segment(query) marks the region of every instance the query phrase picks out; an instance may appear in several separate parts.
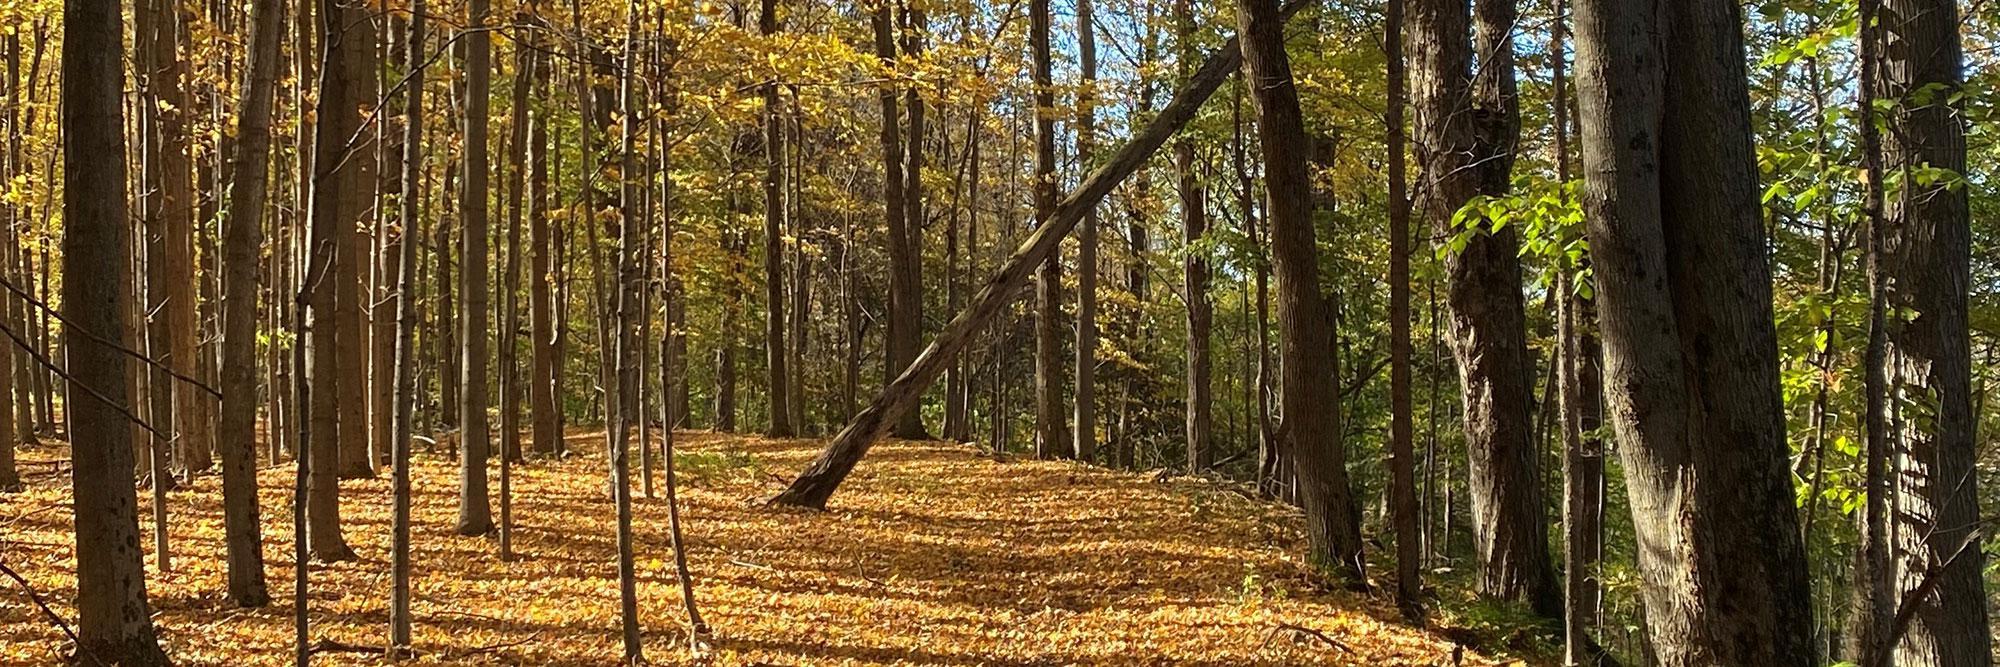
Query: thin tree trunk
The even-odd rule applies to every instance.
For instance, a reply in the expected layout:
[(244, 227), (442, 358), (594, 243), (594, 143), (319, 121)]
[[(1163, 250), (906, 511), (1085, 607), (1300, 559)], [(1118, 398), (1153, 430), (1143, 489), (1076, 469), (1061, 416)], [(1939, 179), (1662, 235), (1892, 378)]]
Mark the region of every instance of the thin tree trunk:
[[(1059, 249), (1045, 258), (1038, 272), (1036, 285), (1035, 354), (1036, 455), (1041, 458), (1073, 457), (1063, 404), (1060, 329), (1061, 258)], [(1051, 58), (1051, 21), (1049, 0), (1030, 0), (1032, 64), (1034, 84), (1036, 158), (1034, 184), (1035, 224), (1038, 229), (1049, 224), (1057, 204), (1055, 98)]]
[[(1096, 425), (1095, 372), (1097, 340), (1097, 295), (1098, 215), (1094, 208), (1085, 214), (1079, 230), (1077, 316), (1075, 358), (1075, 423), (1072, 454), (1080, 461), (1091, 462), (1096, 459), (1097, 440)], [(1094, 104), (1097, 69), (1096, 39), (1092, 13), (1092, 0), (1076, 0), (1076, 24), (1081, 80), (1077, 103), (1076, 147), (1079, 161), (1087, 168), (1094, 161), (1096, 121)]]
[(1396, 600), (1405, 617), (1413, 621), (1422, 618), (1420, 567), (1421, 536), (1414, 470), (1413, 421), (1411, 396), (1410, 265), (1411, 206), (1407, 186), (1407, 154), (1404, 124), (1407, 76), (1403, 40), (1405, 0), (1388, 0), (1386, 7), (1384, 52), (1388, 62), (1387, 75), (1388, 105), (1385, 111), (1385, 139), (1388, 150), (1389, 237), (1390, 398), (1391, 500), (1396, 547), (1397, 579)]
[[(766, 301), (765, 347), (768, 376), (768, 426), (764, 434), (770, 437), (791, 437), (797, 434), (797, 425), (792, 423), (789, 388), (788, 353), (786, 342), (783, 233), (786, 223), (785, 133), (781, 117), (778, 85), (775, 81), (762, 86), (765, 170), (763, 177), (764, 211), (764, 246)], [(778, 0), (762, 0), (759, 22), (760, 32), (767, 37), (775, 36), (781, 30), (777, 15)]]
[(639, 3), (634, 0), (628, 5), (622, 76), (621, 210), (617, 251), (618, 267), (616, 309), (616, 401), (618, 406), (613, 413), (610, 457), (612, 461), (617, 522), (617, 555), (624, 658), (628, 664), (638, 664), (643, 660), (640, 638), (629, 466), (629, 427), (644, 428), (639, 408), (639, 375), (635, 358), (640, 347), (636, 338), (637, 320), (645, 315), (638, 304), (643, 277), (638, 250), (641, 244), (637, 212), (639, 191), (635, 142), (640, 107), (635, 86)]
[[(1213, 462), (1211, 379), (1212, 367), (1210, 345), (1213, 311), (1209, 293), (1210, 272), (1207, 252), (1203, 250), (1207, 229), (1206, 192), (1200, 182), (1192, 139), (1183, 137), (1174, 146), (1174, 158), (1178, 171), (1180, 204), (1184, 227), (1184, 287), (1187, 310), (1185, 429), (1187, 469), (1192, 475), (1206, 472)], [(1195, 26), (1190, 0), (1175, 0), (1173, 14), (1182, 80), (1190, 80), (1195, 54)]]
[(412, 640), (412, 600), (411, 509), (412, 503), (411, 444), (417, 395), (415, 331), (418, 325), (415, 271), (417, 267), (423, 161), (422, 141), (425, 122), (424, 89), (427, 0), (414, 0), (404, 43), (404, 65), (409, 82), (404, 102), (404, 128), (401, 185), (405, 195), (399, 203), (398, 247), (396, 298), (397, 319), (394, 368), (394, 394), (391, 445), (392, 538), (388, 644), (393, 655), (408, 650)]
[[(219, 441), (230, 598), (240, 607), (261, 607), (270, 601), (264, 578), (260, 512), (257, 494), (257, 321), (260, 286), (258, 270), (270, 153), (272, 107), (280, 37), (284, 30), (284, 0), (260, 0), (250, 5), (251, 35), (241, 99), (225, 233), (226, 238), (224, 320), (221, 429)], [(267, 429), (267, 437), (277, 439), (277, 432)]]

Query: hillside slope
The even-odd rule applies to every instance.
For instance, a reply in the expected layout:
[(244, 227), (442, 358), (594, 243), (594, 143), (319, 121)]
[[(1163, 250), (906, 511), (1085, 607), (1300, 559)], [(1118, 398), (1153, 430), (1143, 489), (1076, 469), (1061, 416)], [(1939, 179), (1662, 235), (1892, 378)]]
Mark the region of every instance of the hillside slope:
[[(1053, 462), (992, 462), (966, 447), (929, 443), (887, 443), (877, 448), (824, 513), (767, 509), (760, 504), (810, 459), (819, 442), (682, 434), (683, 506), (698, 600), (714, 635), (699, 657), (687, 649), (662, 500), (639, 498), (635, 509), (647, 658), (663, 664), (859, 664), (1026, 665), (1102, 664), (1267, 665), (1451, 665), (1451, 642), (1398, 624), (1385, 602), (1347, 593), (1314, 591), (1294, 555), (1300, 552), (1296, 515), (1196, 481), (1174, 481)], [(417, 457), (414, 606), (419, 663), (613, 665), (618, 654), (613, 524), (601, 455), (515, 468), (516, 562), (499, 562), (491, 540), (453, 536), (456, 483), (451, 462), (442, 453)], [(290, 468), (269, 468), (262, 477), (268, 573), (276, 602), (264, 610), (233, 610), (223, 601), (218, 480), (206, 475), (170, 500), (175, 572), (148, 582), (165, 643), (181, 665), (281, 664), (290, 660), (291, 568)], [(385, 478), (344, 483), (342, 510), (347, 536), (362, 560), (311, 567), (313, 636), (356, 648), (325, 653), (320, 664), (382, 664), (359, 647), (380, 646), (386, 633), (388, 496)], [(21, 573), (68, 619), (74, 583), (66, 475), (54, 473), (66, 451), (45, 447), (22, 453), (33, 475), (29, 491), (0, 498), (0, 560)], [(0, 664), (54, 662), (64, 639), (11, 581), (0, 597)], [(573, 435), (573, 448), (595, 450), (602, 433)], [(1493, 664), (1467, 652), (1463, 664)]]

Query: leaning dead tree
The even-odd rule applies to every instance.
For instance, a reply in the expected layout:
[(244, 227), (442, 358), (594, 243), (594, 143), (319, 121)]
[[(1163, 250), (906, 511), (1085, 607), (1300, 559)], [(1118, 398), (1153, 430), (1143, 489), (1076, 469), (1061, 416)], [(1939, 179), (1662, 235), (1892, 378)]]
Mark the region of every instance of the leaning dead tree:
[[(1062, 202), (1046, 223), (1036, 228), (982, 288), (969, 305), (949, 322), (930, 345), (862, 411), (854, 416), (822, 453), (786, 490), (769, 501), (774, 504), (821, 508), (875, 442), (885, 435), (894, 422), (915, 408), (927, 388), (938, 380), (957, 353), (1025, 286), (1035, 268), (1057, 251), (1063, 238), (1115, 187), (1148, 160), (1173, 135), (1192, 118), (1204, 102), (1240, 67), (1242, 53), (1234, 36), (1204, 63), (1158, 115), (1092, 173)], [(1282, 7), (1282, 16), (1288, 19), (1311, 0), (1293, 0)]]

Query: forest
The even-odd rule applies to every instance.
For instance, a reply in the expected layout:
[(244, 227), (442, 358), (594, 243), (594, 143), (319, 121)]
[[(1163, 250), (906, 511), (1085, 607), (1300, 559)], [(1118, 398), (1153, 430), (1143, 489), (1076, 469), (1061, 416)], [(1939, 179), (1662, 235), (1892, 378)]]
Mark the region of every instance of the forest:
[(1407, 665), (1989, 667), (2000, 600), (2000, 330), (2000, 182), (2000, 3), (1911, 0), (0, 0), (0, 664)]

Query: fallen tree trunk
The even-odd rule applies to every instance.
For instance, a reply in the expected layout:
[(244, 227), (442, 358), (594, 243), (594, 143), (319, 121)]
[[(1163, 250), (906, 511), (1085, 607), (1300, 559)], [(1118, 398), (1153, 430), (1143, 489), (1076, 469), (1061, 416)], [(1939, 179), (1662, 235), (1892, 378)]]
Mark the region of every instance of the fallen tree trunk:
[[(1034, 230), (997, 273), (989, 277), (968, 308), (958, 313), (922, 353), (837, 435), (825, 450), (786, 490), (769, 501), (774, 504), (821, 508), (874, 443), (884, 436), (895, 421), (916, 407), (926, 389), (938, 380), (950, 362), (997, 313), (1021, 292), (1036, 267), (1057, 251), (1063, 238), (1119, 183), (1133, 173), (1198, 112), (1200, 107), (1241, 64), (1242, 52), (1234, 36), (1205, 62), (1161, 112), (1059, 204), (1052, 218)], [(1312, 0), (1292, 0), (1281, 11), (1287, 19)]]

